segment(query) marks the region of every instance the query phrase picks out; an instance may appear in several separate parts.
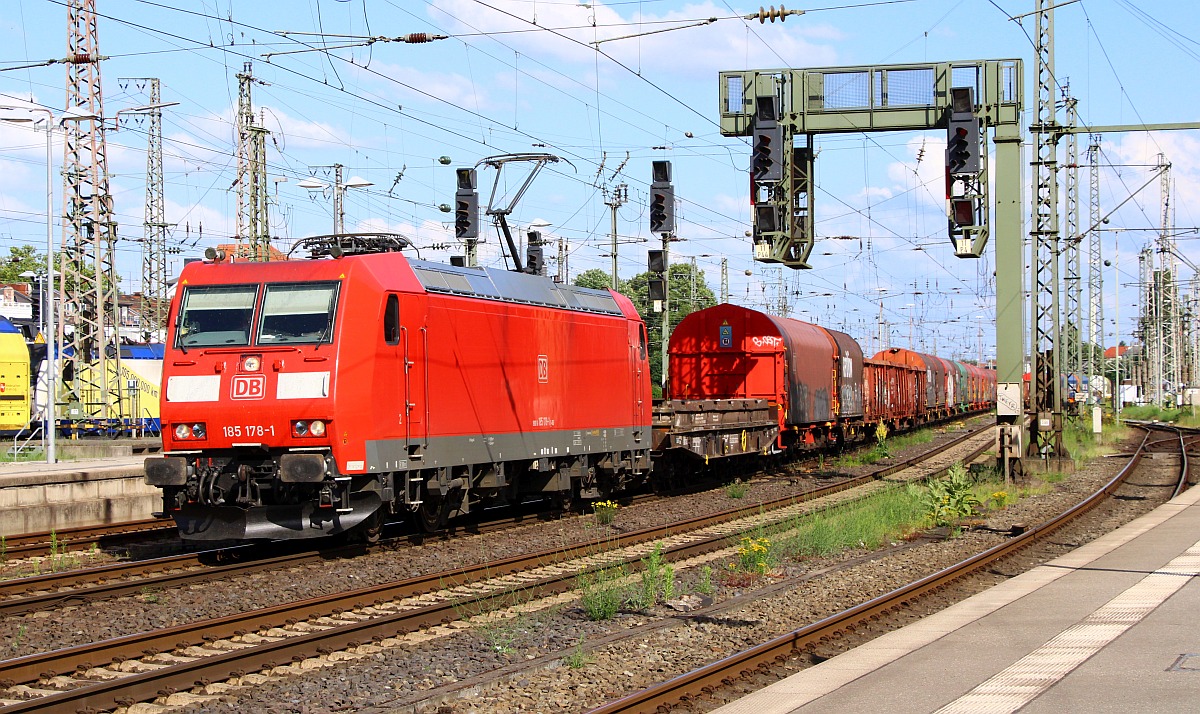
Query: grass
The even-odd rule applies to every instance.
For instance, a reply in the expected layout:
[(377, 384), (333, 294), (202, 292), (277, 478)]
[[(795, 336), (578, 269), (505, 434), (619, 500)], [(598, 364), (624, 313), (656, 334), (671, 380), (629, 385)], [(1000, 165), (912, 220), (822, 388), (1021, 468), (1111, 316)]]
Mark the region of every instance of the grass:
[(584, 641), (581, 637), (572, 652), (563, 658), (563, 662), (572, 669), (580, 669), (590, 664), (593, 660), (592, 656), (586, 653), (583, 648)]
[(11, 454), (6, 449), (0, 456), (0, 462), (9, 463), (19, 463), (45, 461), (47, 456), (40, 450)]
[(1184, 426), (1200, 426), (1200, 417), (1192, 406), (1166, 409), (1151, 405), (1132, 406), (1122, 409), (1122, 419), (1171, 422)]
[(732, 499), (741, 499), (745, 497), (747, 490), (747, 485), (739, 480), (735, 480), (725, 486), (725, 492), (728, 497)]
[(851, 548), (876, 548), (893, 540), (905, 538), (922, 524), (925, 512), (922, 506), (919, 489), (896, 489), (870, 497), (862, 501), (796, 520), (788, 533), (776, 537), (775, 552), (784, 557), (795, 558), (827, 556)]

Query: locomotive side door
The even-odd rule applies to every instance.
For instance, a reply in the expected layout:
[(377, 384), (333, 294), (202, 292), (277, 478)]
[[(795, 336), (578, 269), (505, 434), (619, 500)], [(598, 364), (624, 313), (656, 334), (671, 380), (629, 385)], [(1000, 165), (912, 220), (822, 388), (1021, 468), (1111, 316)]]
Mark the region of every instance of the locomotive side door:
[(383, 332), (387, 367), (386, 381), (387, 389), (382, 402), (389, 405), (389, 420), (393, 427), (392, 432), (398, 432), (403, 439), (403, 448), (407, 453), (411, 432), (411, 427), (408, 411), (408, 375), (406, 349), (402, 328), (399, 295), (390, 292), (385, 299)]
[(405, 402), (406, 442), (407, 450), (411, 468), (420, 468), (424, 449), (428, 442), (430, 427), (429, 380), (429, 358), (430, 338), (423, 295), (402, 295), (401, 302), (400, 338), (403, 351)]
[[(634, 424), (643, 425), (647, 421), (644, 417), (645, 410), (644, 397), (646, 393), (647, 372), (648, 342), (646, 329), (644, 324), (638, 323), (637, 345), (631, 349), (635, 361), (634, 370), (635, 375), (634, 386), (636, 391), (634, 397), (635, 408), (634, 415)], [(641, 430), (635, 430), (636, 437), (640, 442)]]

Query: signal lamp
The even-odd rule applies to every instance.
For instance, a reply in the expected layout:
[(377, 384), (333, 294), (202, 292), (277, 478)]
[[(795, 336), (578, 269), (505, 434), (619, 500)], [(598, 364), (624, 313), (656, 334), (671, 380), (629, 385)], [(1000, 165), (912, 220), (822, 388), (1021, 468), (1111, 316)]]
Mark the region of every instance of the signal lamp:
[(242, 367), (243, 371), (248, 372), (257, 372), (261, 367), (261, 358), (257, 355), (252, 355), (247, 357), (243, 360)]
[(321, 420), (313, 420), (309, 426), (310, 433), (315, 437), (320, 437), (325, 435), (326, 429), (324, 422)]

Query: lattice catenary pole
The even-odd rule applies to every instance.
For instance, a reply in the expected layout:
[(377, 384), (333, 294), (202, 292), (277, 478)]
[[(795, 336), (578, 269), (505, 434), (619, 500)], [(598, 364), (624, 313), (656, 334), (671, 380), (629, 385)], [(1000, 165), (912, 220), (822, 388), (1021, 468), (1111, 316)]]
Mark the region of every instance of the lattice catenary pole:
[[(1076, 411), (1084, 405), (1082, 379), (1084, 374), (1081, 260), (1079, 222), (1078, 153), (1075, 133), (1068, 133), (1065, 138), (1066, 159), (1065, 186), (1066, 205), (1065, 209), (1066, 229), (1063, 243), (1065, 250), (1065, 319), (1066, 331), (1064, 343), (1065, 351), (1064, 369), (1066, 373), (1075, 376), (1077, 393)], [(1068, 90), (1063, 88), (1067, 127), (1074, 129), (1077, 125), (1077, 100), (1069, 95)]]
[[(1088, 264), (1089, 268), (1088, 283), (1088, 319), (1090, 348), (1085, 354), (1086, 371), (1089, 377), (1103, 373), (1103, 364), (1096, 361), (1103, 359), (1104, 339), (1103, 304), (1103, 279), (1102, 260), (1099, 161), (1101, 139), (1099, 134), (1091, 134), (1087, 151), (1089, 167), (1089, 203)], [(1100, 358), (1096, 357), (1096, 350), (1100, 350)]]
[(68, 62), (67, 69), (64, 174), (64, 225), (60, 291), (62, 320), (59, 324), (59, 344), (73, 349), (63, 351), (61, 366), (69, 420), (97, 418), (105, 421), (105, 427), (121, 417), (119, 366), (119, 330), (118, 283), (113, 261), (117, 229), (113, 216), (106, 151), (96, 17), (94, 0), (70, 0), (68, 7)]
[(1033, 163), (1033, 225), (1031, 250), (1034, 272), (1031, 296), (1031, 388), (1030, 392), (1031, 432), (1027, 454), (1055, 457), (1065, 456), (1062, 439), (1061, 407), (1062, 403), (1060, 344), (1058, 191), (1057, 180), (1057, 128), (1054, 65), (1053, 10), (1046, 0), (1036, 0), (1036, 19), (1037, 81), (1036, 157)]
[(121, 78), (122, 83), (134, 82), (140, 88), (148, 89), (149, 109), (135, 112), (148, 118), (147, 134), (148, 138), (146, 187), (146, 199), (142, 245), (142, 299), (140, 307), (143, 331), (150, 342), (157, 342), (162, 340), (168, 308), (167, 285), (167, 224), (165, 220), (165, 206), (162, 143), (162, 117), (160, 80), (156, 78)]

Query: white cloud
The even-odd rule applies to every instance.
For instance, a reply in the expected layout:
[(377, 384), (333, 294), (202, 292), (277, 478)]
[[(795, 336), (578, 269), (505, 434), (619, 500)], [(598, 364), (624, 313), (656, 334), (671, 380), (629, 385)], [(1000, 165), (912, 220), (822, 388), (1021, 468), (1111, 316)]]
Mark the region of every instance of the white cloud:
[[(841, 40), (841, 34), (829, 25), (815, 24), (806, 18), (793, 18), (792, 23), (762, 24), (734, 19), (721, 19), (705, 26), (662, 32), (666, 28), (681, 27), (711, 18), (730, 18), (727, 6), (711, 3), (690, 4), (662, 15), (644, 14), (638, 17), (634, 8), (627, 17), (602, 2), (576, 5), (564, 3), (534, 4), (517, 0), (489, 0), (490, 9), (469, 0), (436, 0), (428, 14), (440, 25), (449, 20), (453, 29), (464, 32), (517, 33), (540, 27), (547, 30), (537, 35), (536, 46), (541, 51), (566, 62), (592, 64), (596, 49), (631, 68), (652, 67), (661, 72), (699, 77), (711, 77), (714, 72), (745, 62), (747, 67), (770, 66), (817, 66), (835, 63), (835, 50), (814, 40)], [(606, 39), (597, 46), (590, 43)]]

